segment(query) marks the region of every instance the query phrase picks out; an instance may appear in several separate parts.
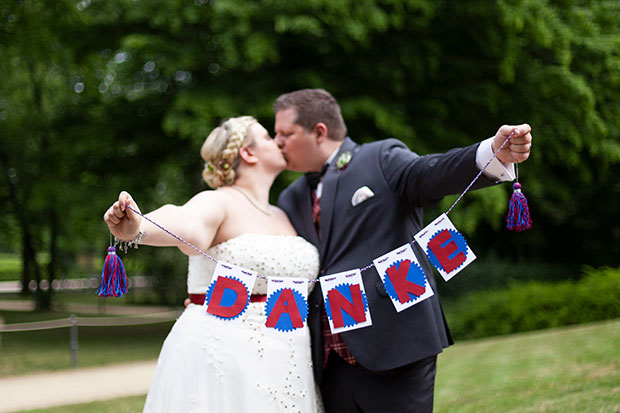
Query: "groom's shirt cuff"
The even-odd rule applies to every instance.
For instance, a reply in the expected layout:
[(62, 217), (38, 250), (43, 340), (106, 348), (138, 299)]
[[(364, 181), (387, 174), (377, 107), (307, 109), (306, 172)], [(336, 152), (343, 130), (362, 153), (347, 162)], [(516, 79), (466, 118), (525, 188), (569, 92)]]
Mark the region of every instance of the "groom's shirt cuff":
[(486, 167), (482, 173), (488, 178), (499, 182), (515, 180), (515, 171), (514, 164), (503, 164), (498, 158), (493, 156), (492, 144), (493, 136), (481, 142), (477, 149), (476, 158), (476, 165), (480, 171), (481, 170)]

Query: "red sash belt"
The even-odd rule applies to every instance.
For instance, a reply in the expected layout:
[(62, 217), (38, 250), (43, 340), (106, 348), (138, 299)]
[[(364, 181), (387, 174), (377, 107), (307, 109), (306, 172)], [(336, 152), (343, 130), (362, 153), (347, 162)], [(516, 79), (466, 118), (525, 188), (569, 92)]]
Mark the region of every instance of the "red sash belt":
[[(189, 296), (190, 302), (197, 305), (203, 305), (204, 303), (206, 294), (188, 294)], [(267, 301), (267, 297), (266, 295), (258, 294), (252, 294), (250, 297), (250, 302), (265, 302)]]

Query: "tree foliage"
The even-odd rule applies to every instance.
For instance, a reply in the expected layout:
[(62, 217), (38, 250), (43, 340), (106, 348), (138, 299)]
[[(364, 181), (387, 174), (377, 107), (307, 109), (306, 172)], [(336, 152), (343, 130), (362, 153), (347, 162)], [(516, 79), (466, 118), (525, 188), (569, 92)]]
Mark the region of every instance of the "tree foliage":
[[(33, 258), (43, 278), (68, 267), (76, 253), (103, 251), (108, 238), (100, 217), (121, 188), (131, 191), (146, 211), (167, 202), (180, 203), (206, 186), (200, 181), (199, 147), (210, 130), (226, 117), (252, 113), (269, 129), (273, 123), (272, 102), (281, 93), (305, 87), (323, 87), (339, 99), (351, 136), (360, 143), (395, 136), (420, 153), (443, 151), (491, 136), (501, 124), (531, 123), (535, 139), (531, 159), (521, 166), (520, 179), (532, 210), (535, 228), (524, 234), (508, 234), (501, 226), (510, 190), (507, 185), (468, 195), (450, 216), (477, 248), (513, 258), (617, 265), (620, 254), (620, 171), (620, 6), (617, 1), (543, 0), (503, 0), (456, 2), (421, 0), (313, 0), (304, 2), (231, 0), (93, 0), (45, 2), (38, 0), (24, 0), (0, 4), (0, 66), (4, 75), (0, 83), (0, 166), (2, 170), (0, 229), (11, 234), (0, 237), (3, 249), (19, 248), (24, 253), (29, 237), (33, 252), (50, 251), (51, 262), (47, 269)], [(284, 173), (275, 184), (274, 197), (297, 174)], [(428, 212), (429, 220), (449, 207), (453, 197)]]

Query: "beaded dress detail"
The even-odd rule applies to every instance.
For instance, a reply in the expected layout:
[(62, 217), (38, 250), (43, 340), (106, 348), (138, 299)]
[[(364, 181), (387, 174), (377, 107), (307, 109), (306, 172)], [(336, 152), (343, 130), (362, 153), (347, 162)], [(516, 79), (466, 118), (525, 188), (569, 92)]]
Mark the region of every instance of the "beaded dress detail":
[[(322, 412), (320, 399), (313, 378), (308, 327), (285, 333), (265, 326), (265, 302), (251, 302), (240, 317), (227, 321), (207, 313), (204, 306), (190, 304), (176, 322), (163, 345), (143, 412)], [(287, 277), (315, 279), (319, 268), (318, 250), (300, 237), (247, 233), (212, 247), (206, 252), (215, 259), (256, 271), (262, 277)], [(188, 293), (206, 293), (216, 264), (205, 256), (198, 255), (189, 257), (188, 280)], [(267, 294), (267, 280), (259, 277), (251, 294)]]

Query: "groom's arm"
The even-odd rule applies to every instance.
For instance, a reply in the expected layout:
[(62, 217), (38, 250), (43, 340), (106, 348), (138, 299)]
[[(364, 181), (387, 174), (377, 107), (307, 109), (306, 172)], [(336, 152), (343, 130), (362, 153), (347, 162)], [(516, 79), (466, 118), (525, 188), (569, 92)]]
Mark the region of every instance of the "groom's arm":
[[(445, 196), (462, 192), (476, 176), (480, 171), (476, 165), (476, 156), (479, 143), (463, 148), (456, 148), (443, 153), (420, 156), (410, 150), (401, 142), (394, 140), (388, 140), (382, 146), (380, 156), (381, 167), (384, 177), (396, 195), (411, 207), (423, 207), (434, 204), (439, 201)], [(472, 189), (493, 185), (496, 181), (485, 176), (481, 176)]]
[[(526, 124), (514, 126), (506, 125), (499, 128), (495, 136), (480, 143), (463, 148), (455, 148), (444, 153), (419, 156), (397, 140), (386, 140), (380, 150), (380, 160), (385, 179), (397, 195), (412, 207), (423, 207), (437, 202), (447, 195), (461, 193), (484, 168), (484, 172), (470, 189), (476, 189), (489, 186), (499, 182), (514, 179), (514, 163), (526, 160), (529, 156), (532, 141), (531, 128)], [(501, 147), (500, 151), (495, 156), (494, 153)]]

